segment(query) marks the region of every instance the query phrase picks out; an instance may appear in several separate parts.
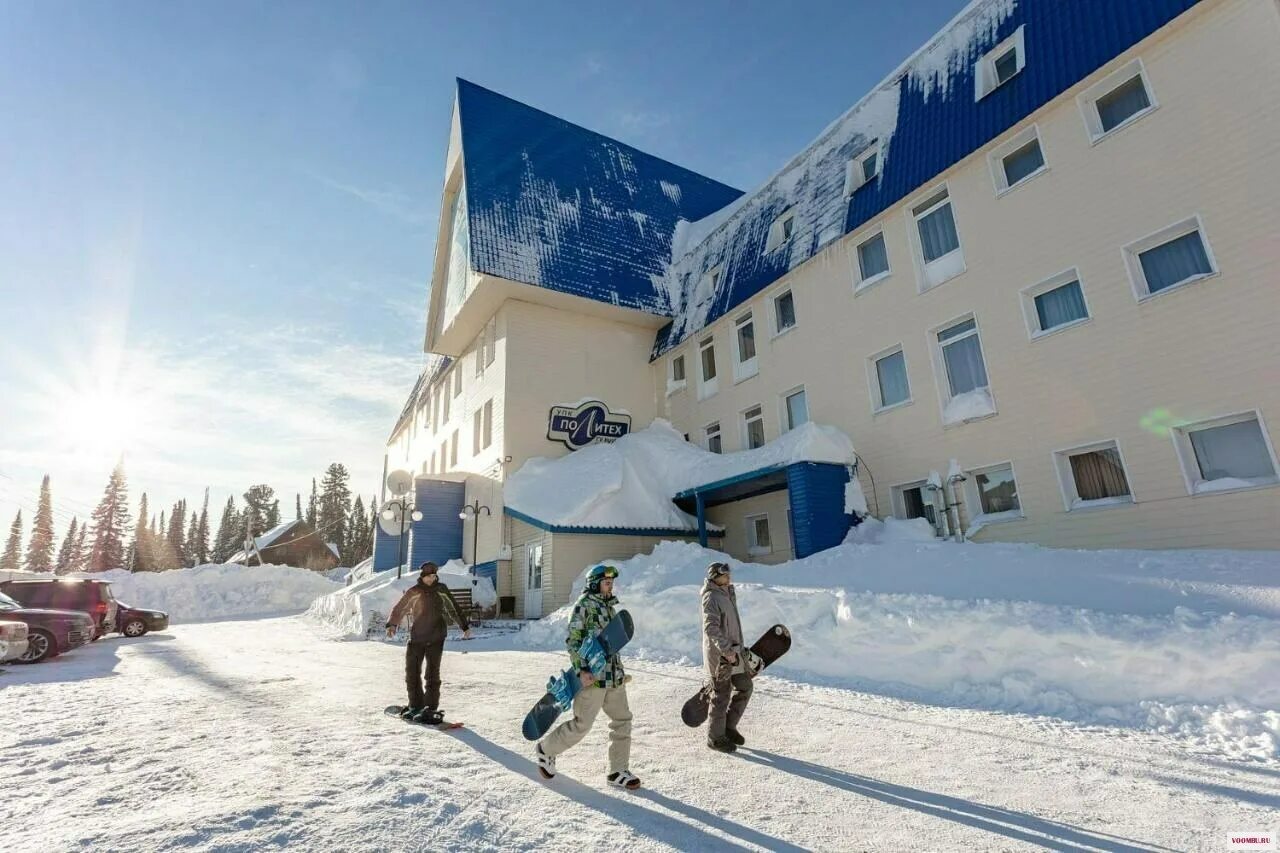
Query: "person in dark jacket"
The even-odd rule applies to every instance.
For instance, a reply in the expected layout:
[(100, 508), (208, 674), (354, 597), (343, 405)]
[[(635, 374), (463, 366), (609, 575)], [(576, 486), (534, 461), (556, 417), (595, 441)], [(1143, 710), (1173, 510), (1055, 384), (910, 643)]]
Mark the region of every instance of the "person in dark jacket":
[(746, 665), (744, 640), (736, 600), (736, 593), (731, 581), (731, 568), (727, 563), (717, 562), (708, 566), (707, 579), (702, 591), (703, 656), (711, 691), (708, 746), (716, 751), (731, 752), (746, 742), (736, 728), (750, 700), (753, 684)]
[[(407, 647), (405, 675), (409, 703), (401, 712), (402, 717), (419, 722), (440, 723), (444, 714), (438, 710), (440, 687), (440, 665), (449, 621), (455, 621), (463, 630), (463, 640), (472, 637), (469, 622), (448, 588), (439, 581), (437, 564), (428, 561), (421, 564), (419, 581), (403, 594), (387, 619), (387, 636), (392, 637), (403, 619), (408, 618), (410, 639)], [(423, 661), (426, 665), (424, 696)]]

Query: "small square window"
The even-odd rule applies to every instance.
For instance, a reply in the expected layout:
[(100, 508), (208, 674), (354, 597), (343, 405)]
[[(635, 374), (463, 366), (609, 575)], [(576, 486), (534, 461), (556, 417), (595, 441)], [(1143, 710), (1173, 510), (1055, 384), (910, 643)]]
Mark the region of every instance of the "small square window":
[(765, 253), (769, 253), (776, 250), (789, 241), (793, 236), (795, 229), (795, 212), (789, 209), (776, 218), (771, 226), (766, 239)]
[(998, 44), (980, 58), (975, 65), (975, 101), (980, 100), (1016, 76), (1025, 67), (1025, 51), (1024, 28), (1020, 26), (1011, 36)]
[(722, 453), (722, 447), (721, 428), (719, 422), (713, 422), (705, 427), (704, 432), (706, 449), (713, 453)]
[(748, 554), (752, 556), (762, 556), (772, 552), (772, 539), (767, 515), (747, 516), (745, 520), (747, 537)]
[(793, 294), (788, 290), (774, 297), (774, 306), (776, 335), (793, 328), (796, 324), (796, 319)]
[(1022, 147), (1003, 158), (1002, 163), (1008, 185), (1011, 187), (1034, 174), (1044, 167), (1044, 161), (1038, 139), (1032, 139)]
[(1218, 269), (1198, 217), (1192, 217), (1128, 245), (1124, 249), (1126, 265), (1136, 296), (1140, 301), (1165, 291), (1215, 275)]
[(1114, 131), (1126, 126), (1155, 109), (1157, 105), (1140, 59), (1134, 59), (1083, 92), (1078, 98), (1091, 140), (1096, 143)]
[(1172, 431), (1190, 494), (1200, 494), (1256, 488), (1280, 484), (1276, 461), (1267, 435), (1256, 412), (1250, 412), (1178, 427)]
[(844, 192), (846, 197), (850, 196), (857, 190), (871, 181), (877, 176), (879, 169), (879, 142), (873, 142), (863, 153), (847, 162), (845, 188)]
[(1116, 442), (1110, 441), (1055, 453), (1055, 458), (1067, 510), (1100, 508), (1133, 503), (1133, 498), (1124, 465)]
[(970, 472), (970, 477), (973, 483), (981, 515), (990, 516), (1013, 514), (1021, 514), (1016, 482), (1011, 465), (1006, 464)]
[(805, 389), (800, 388), (784, 396), (784, 403), (786, 427), (789, 431), (809, 421)]
[(1143, 80), (1139, 74), (1131, 78), (1097, 100), (1096, 104), (1103, 132), (1108, 132), (1151, 106)]
[(1080, 324), (1089, 319), (1089, 313), (1083, 289), (1076, 269), (1071, 269), (1022, 290), (1022, 303), (1030, 337), (1036, 339), (1051, 333)]
[(991, 150), (988, 159), (998, 197), (1022, 183), (1048, 169), (1036, 125), (1031, 125), (1018, 132)]
[(857, 245), (858, 272), (860, 276), (859, 289), (878, 281), (890, 273), (888, 257), (883, 232), (878, 232)]
[(1016, 47), (1008, 50), (994, 61), (994, 67), (997, 87), (1011, 78), (1019, 69), (1019, 65), (1017, 51)]
[(671, 378), (673, 382), (685, 382), (685, 367), (683, 355), (677, 355), (671, 359)]
[(900, 405), (910, 401), (910, 391), (903, 350), (899, 348), (881, 355), (872, 357), (873, 372), (872, 385), (873, 408), (877, 411)]
[(764, 425), (762, 407), (756, 405), (743, 412), (744, 446), (748, 449), (755, 449), (764, 445), (765, 441)]

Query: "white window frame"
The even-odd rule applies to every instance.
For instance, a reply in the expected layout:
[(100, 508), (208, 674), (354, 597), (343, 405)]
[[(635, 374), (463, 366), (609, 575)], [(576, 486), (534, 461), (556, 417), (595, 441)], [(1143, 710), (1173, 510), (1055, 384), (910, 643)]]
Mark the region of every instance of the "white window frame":
[(486, 347), (484, 353), (484, 363), (486, 367), (492, 364), (496, 358), (496, 317), (490, 319), (486, 327)]
[(764, 408), (762, 404), (756, 403), (746, 407), (739, 412), (739, 418), (741, 446), (743, 450), (751, 450), (749, 427), (752, 420), (747, 418), (747, 413), (754, 409), (760, 412), (759, 418), (763, 440), (761, 446), (768, 443), (767, 431), (764, 416)]
[[(967, 312), (938, 325), (929, 330), (927, 340), (933, 364), (937, 389), (941, 408), (940, 412), (944, 428), (956, 426), (981, 420), (997, 415), (999, 411), (992, 387), (992, 381), (985, 348), (982, 348), (983, 367), (987, 377), (986, 390), (992, 402), (992, 412), (978, 417), (953, 421), (946, 421), (946, 410), (953, 397), (943, 350), (944, 342), (939, 341), (938, 336), (940, 332), (960, 323), (972, 320), (974, 324), (973, 334), (978, 335), (980, 347), (984, 338), (975, 312)], [(955, 342), (968, 334), (950, 339)]]
[[(1020, 300), (1030, 341), (1036, 341), (1091, 322), (1093, 318), (1083, 278), (1079, 275), (1079, 269), (1074, 267), (1058, 273), (1032, 285), (1023, 288), (1020, 292)], [(1035, 298), (1072, 282), (1078, 281), (1087, 316), (1046, 330), (1039, 327), (1039, 317), (1035, 303)]]
[(791, 426), (790, 421), (790, 413), (787, 405), (789, 398), (797, 394), (805, 394), (806, 417), (807, 417), (806, 423), (813, 419), (809, 414), (809, 406), (807, 398), (807, 390), (803, 384), (791, 388), (782, 393), (779, 397), (780, 424), (784, 427), (783, 433), (788, 432), (800, 425)]
[[(774, 535), (767, 511), (762, 513), (753, 513), (744, 517), (744, 522), (746, 537), (747, 552), (749, 556), (764, 556), (774, 553)], [(768, 546), (759, 546), (756, 534), (755, 522), (764, 519), (770, 542)]]
[[(705, 425), (703, 429), (703, 447), (709, 452), (714, 452), (722, 455), (724, 451), (723, 440), (723, 430), (719, 421), (714, 421)], [(711, 450), (710, 441), (713, 435), (720, 440), (720, 449), (716, 451)]]
[(931, 522), (927, 517), (919, 516), (933, 528), (936, 537), (942, 530), (939, 524), (945, 510), (940, 508), (935, 492), (929, 492), (927, 488), (929, 480), (925, 478), (890, 485), (890, 500), (893, 517), (900, 520), (909, 520), (906, 514), (904, 491), (920, 488), (923, 499), (927, 494), (930, 498), (926, 505), (933, 507), (935, 520)]
[[(870, 145), (859, 154), (848, 161), (846, 165), (846, 175), (844, 193), (846, 198), (850, 197), (860, 188), (880, 176), (883, 163), (880, 144), (878, 140)], [(866, 174), (865, 162), (874, 156), (876, 160), (876, 173), (870, 176)]]
[(475, 377), (482, 377), (484, 373), (484, 353), (486, 349), (487, 324), (479, 334), (473, 347), (473, 351), (475, 356)]
[(697, 346), (698, 358), (698, 390), (697, 397), (699, 401), (707, 399), (718, 392), (718, 382), (721, 370), (720, 363), (715, 363), (716, 375), (710, 379), (706, 379), (704, 374), (703, 351), (708, 348), (712, 350), (712, 357), (715, 362), (715, 344), (714, 336), (710, 336), (699, 341)]
[[(963, 247), (964, 240), (961, 234), (953, 196), (951, 196), (948, 184), (944, 182), (917, 196), (905, 207), (905, 217), (913, 259), (917, 274), (918, 292), (923, 293), (952, 280), (967, 271)], [(951, 204), (951, 214), (958, 244), (956, 249), (929, 262), (924, 261), (923, 246), (920, 238), (918, 221), (939, 209), (944, 204)], [(931, 205), (921, 213), (916, 214), (916, 207), (944, 193), (946, 197)]]
[[(683, 349), (669, 354), (667, 361), (667, 370), (666, 397), (687, 389), (689, 367), (686, 353)], [(674, 378), (676, 360), (682, 360), (684, 377), (678, 380)]]
[[(911, 382), (903, 345), (899, 343), (869, 355), (866, 359), (866, 368), (873, 415), (877, 415), (910, 405), (914, 402)], [(908, 396), (903, 400), (887, 405), (883, 404), (877, 365), (879, 361), (897, 353), (902, 353), (904, 369), (907, 373)]]
[[(779, 214), (771, 225), (766, 239), (765, 254), (771, 253), (790, 243), (796, 232), (796, 209), (791, 207)], [(786, 235), (786, 224), (789, 219), (791, 223), (791, 235)]]
[(965, 470), (966, 479), (962, 491), (971, 528), (976, 525), (985, 525), (1026, 519), (1021, 493), (1018, 497), (1019, 509), (989, 514), (983, 512), (981, 498), (976, 481), (978, 475), (1008, 467), (1016, 487), (1019, 481), (1016, 470), (1011, 460), (1004, 461), (980, 466)]
[[(975, 88), (974, 101), (978, 101), (1016, 77), (1024, 69), (1026, 62), (1024, 26), (1019, 26), (1015, 32), (982, 56), (975, 64), (974, 72)], [(1016, 50), (1016, 69), (1011, 77), (1002, 82), (997, 79), (996, 62), (1006, 54), (1011, 47)]]
[(486, 401), (482, 407), (483, 416), (482, 423), (483, 435), (481, 445), (481, 451), (486, 450), (491, 446), (493, 441), (492, 432), (492, 420), (493, 400), (491, 399)]
[(463, 381), (461, 360), (453, 372), (453, 379), (454, 383), (453, 390), (453, 396), (456, 397), (460, 396), (462, 392)]
[(453, 381), (451, 376), (447, 376), (446, 381), (443, 388), (442, 419), (440, 423), (441, 427), (449, 422), (451, 415), (451, 404), (453, 397), (449, 383)]
[[(1169, 430), (1179, 460), (1188, 494), (1194, 497), (1270, 488), (1280, 484), (1280, 462), (1259, 409), (1244, 411), (1180, 424)], [(1190, 433), (1216, 427), (1228, 426), (1255, 420), (1259, 428), (1272, 465), (1273, 475), (1250, 485), (1228, 488), (1212, 488), (1208, 485), (1214, 482), (1203, 480), (1190, 437)]]
[[(892, 263), (889, 257), (888, 244), (882, 223), (877, 225), (859, 234), (854, 240), (851, 255), (851, 262), (854, 285), (853, 292), (857, 295), (892, 276)], [(888, 266), (885, 271), (876, 274), (868, 278), (863, 279), (859, 251), (860, 247), (874, 239), (878, 234), (884, 242)]]
[(481, 451), (481, 442), (483, 423), (483, 414), (482, 409), (478, 408), (473, 412), (473, 457), (478, 456)]
[[(1142, 59), (1138, 57), (1123, 65), (1080, 93), (1077, 100), (1091, 145), (1095, 145), (1130, 126), (1158, 109), (1159, 105)], [(1150, 104), (1147, 108), (1139, 111), (1109, 130), (1102, 130), (1101, 117), (1096, 106), (1097, 101), (1137, 75), (1141, 77)]]
[[(1200, 214), (1196, 214), (1131, 242), (1122, 248), (1123, 259), (1136, 300), (1140, 303), (1180, 290), (1185, 287), (1217, 276), (1220, 270)], [(1211, 272), (1196, 275), (1155, 292), (1150, 291), (1141, 263), (1139, 254), (1196, 231), (1198, 232), (1211, 268)]]
[(450, 469), (457, 468), (459, 455), (460, 429), (454, 428), (452, 436), (450, 454)]
[[(988, 155), (988, 163), (995, 188), (996, 197), (1000, 198), (1013, 190), (1021, 187), (1050, 170), (1048, 157), (1045, 148), (1043, 138), (1039, 131), (1038, 124), (1033, 123), (1002, 142), (991, 150)], [(1004, 166), (1004, 159), (1030, 143), (1033, 139), (1038, 143), (1043, 163), (1039, 168), (1015, 183), (1010, 184)]]
[[(1083, 512), (1109, 509), (1134, 505), (1138, 502), (1132, 478), (1118, 439), (1111, 438), (1052, 451), (1052, 460), (1057, 473), (1064, 506), (1067, 512)], [(1069, 460), (1071, 456), (1114, 447), (1117, 452), (1130, 493), (1127, 498), (1105, 498), (1087, 501), (1080, 499)]]
[[(771, 309), (772, 338), (776, 338), (793, 330), (798, 326), (798, 315), (795, 304), (795, 293), (792, 287), (788, 286), (775, 291), (770, 297), (769, 302)], [(778, 301), (788, 294), (792, 297), (792, 310), (794, 319), (792, 325), (783, 329), (778, 328)]]
[(753, 342), (758, 340), (755, 335), (753, 311), (749, 310), (735, 318), (733, 324), (731, 345), (733, 353), (733, 372), (735, 385), (757, 375), (759, 371), (758, 357), (759, 353), (759, 347), (757, 342), (755, 353), (750, 359), (742, 360), (739, 342), (739, 329), (750, 322), (752, 329)]

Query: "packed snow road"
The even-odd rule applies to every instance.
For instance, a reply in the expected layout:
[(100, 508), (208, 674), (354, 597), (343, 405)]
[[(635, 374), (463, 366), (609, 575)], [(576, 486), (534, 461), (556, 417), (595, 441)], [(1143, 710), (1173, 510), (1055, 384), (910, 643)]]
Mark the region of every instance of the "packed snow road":
[(1183, 742), (1129, 729), (1083, 728), (1043, 718), (940, 708), (762, 677), (742, 728), (749, 747), (730, 757), (712, 752), (677, 718), (680, 704), (699, 682), (698, 668), (632, 662), (630, 694), (635, 718), (632, 768), (645, 782), (637, 794), (604, 787), (604, 723), (559, 761), (560, 775), (550, 783), (539, 780), (518, 724), (563, 656), (500, 649), (501, 640), (450, 642), (444, 663), (446, 709), (468, 727), (448, 735), (385, 718), (382, 706), (402, 699), (402, 647), (375, 642), (333, 642), (303, 619), (286, 618), (187, 625), (136, 640), (107, 639), (42, 666), (9, 668), (0, 678), (0, 847), (4, 850), (500, 850), (659, 849), (983, 850), (987, 849), (1226, 850), (1228, 832), (1280, 829), (1280, 765), (1192, 755)]

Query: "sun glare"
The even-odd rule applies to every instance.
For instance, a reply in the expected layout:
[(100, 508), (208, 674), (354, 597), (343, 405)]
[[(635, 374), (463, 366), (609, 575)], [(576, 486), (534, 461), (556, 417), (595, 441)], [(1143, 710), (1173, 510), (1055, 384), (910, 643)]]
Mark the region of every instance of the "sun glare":
[(144, 401), (121, 389), (97, 388), (75, 394), (66, 402), (58, 419), (58, 425), (65, 445), (73, 452), (94, 455), (119, 454), (135, 448), (145, 438)]

